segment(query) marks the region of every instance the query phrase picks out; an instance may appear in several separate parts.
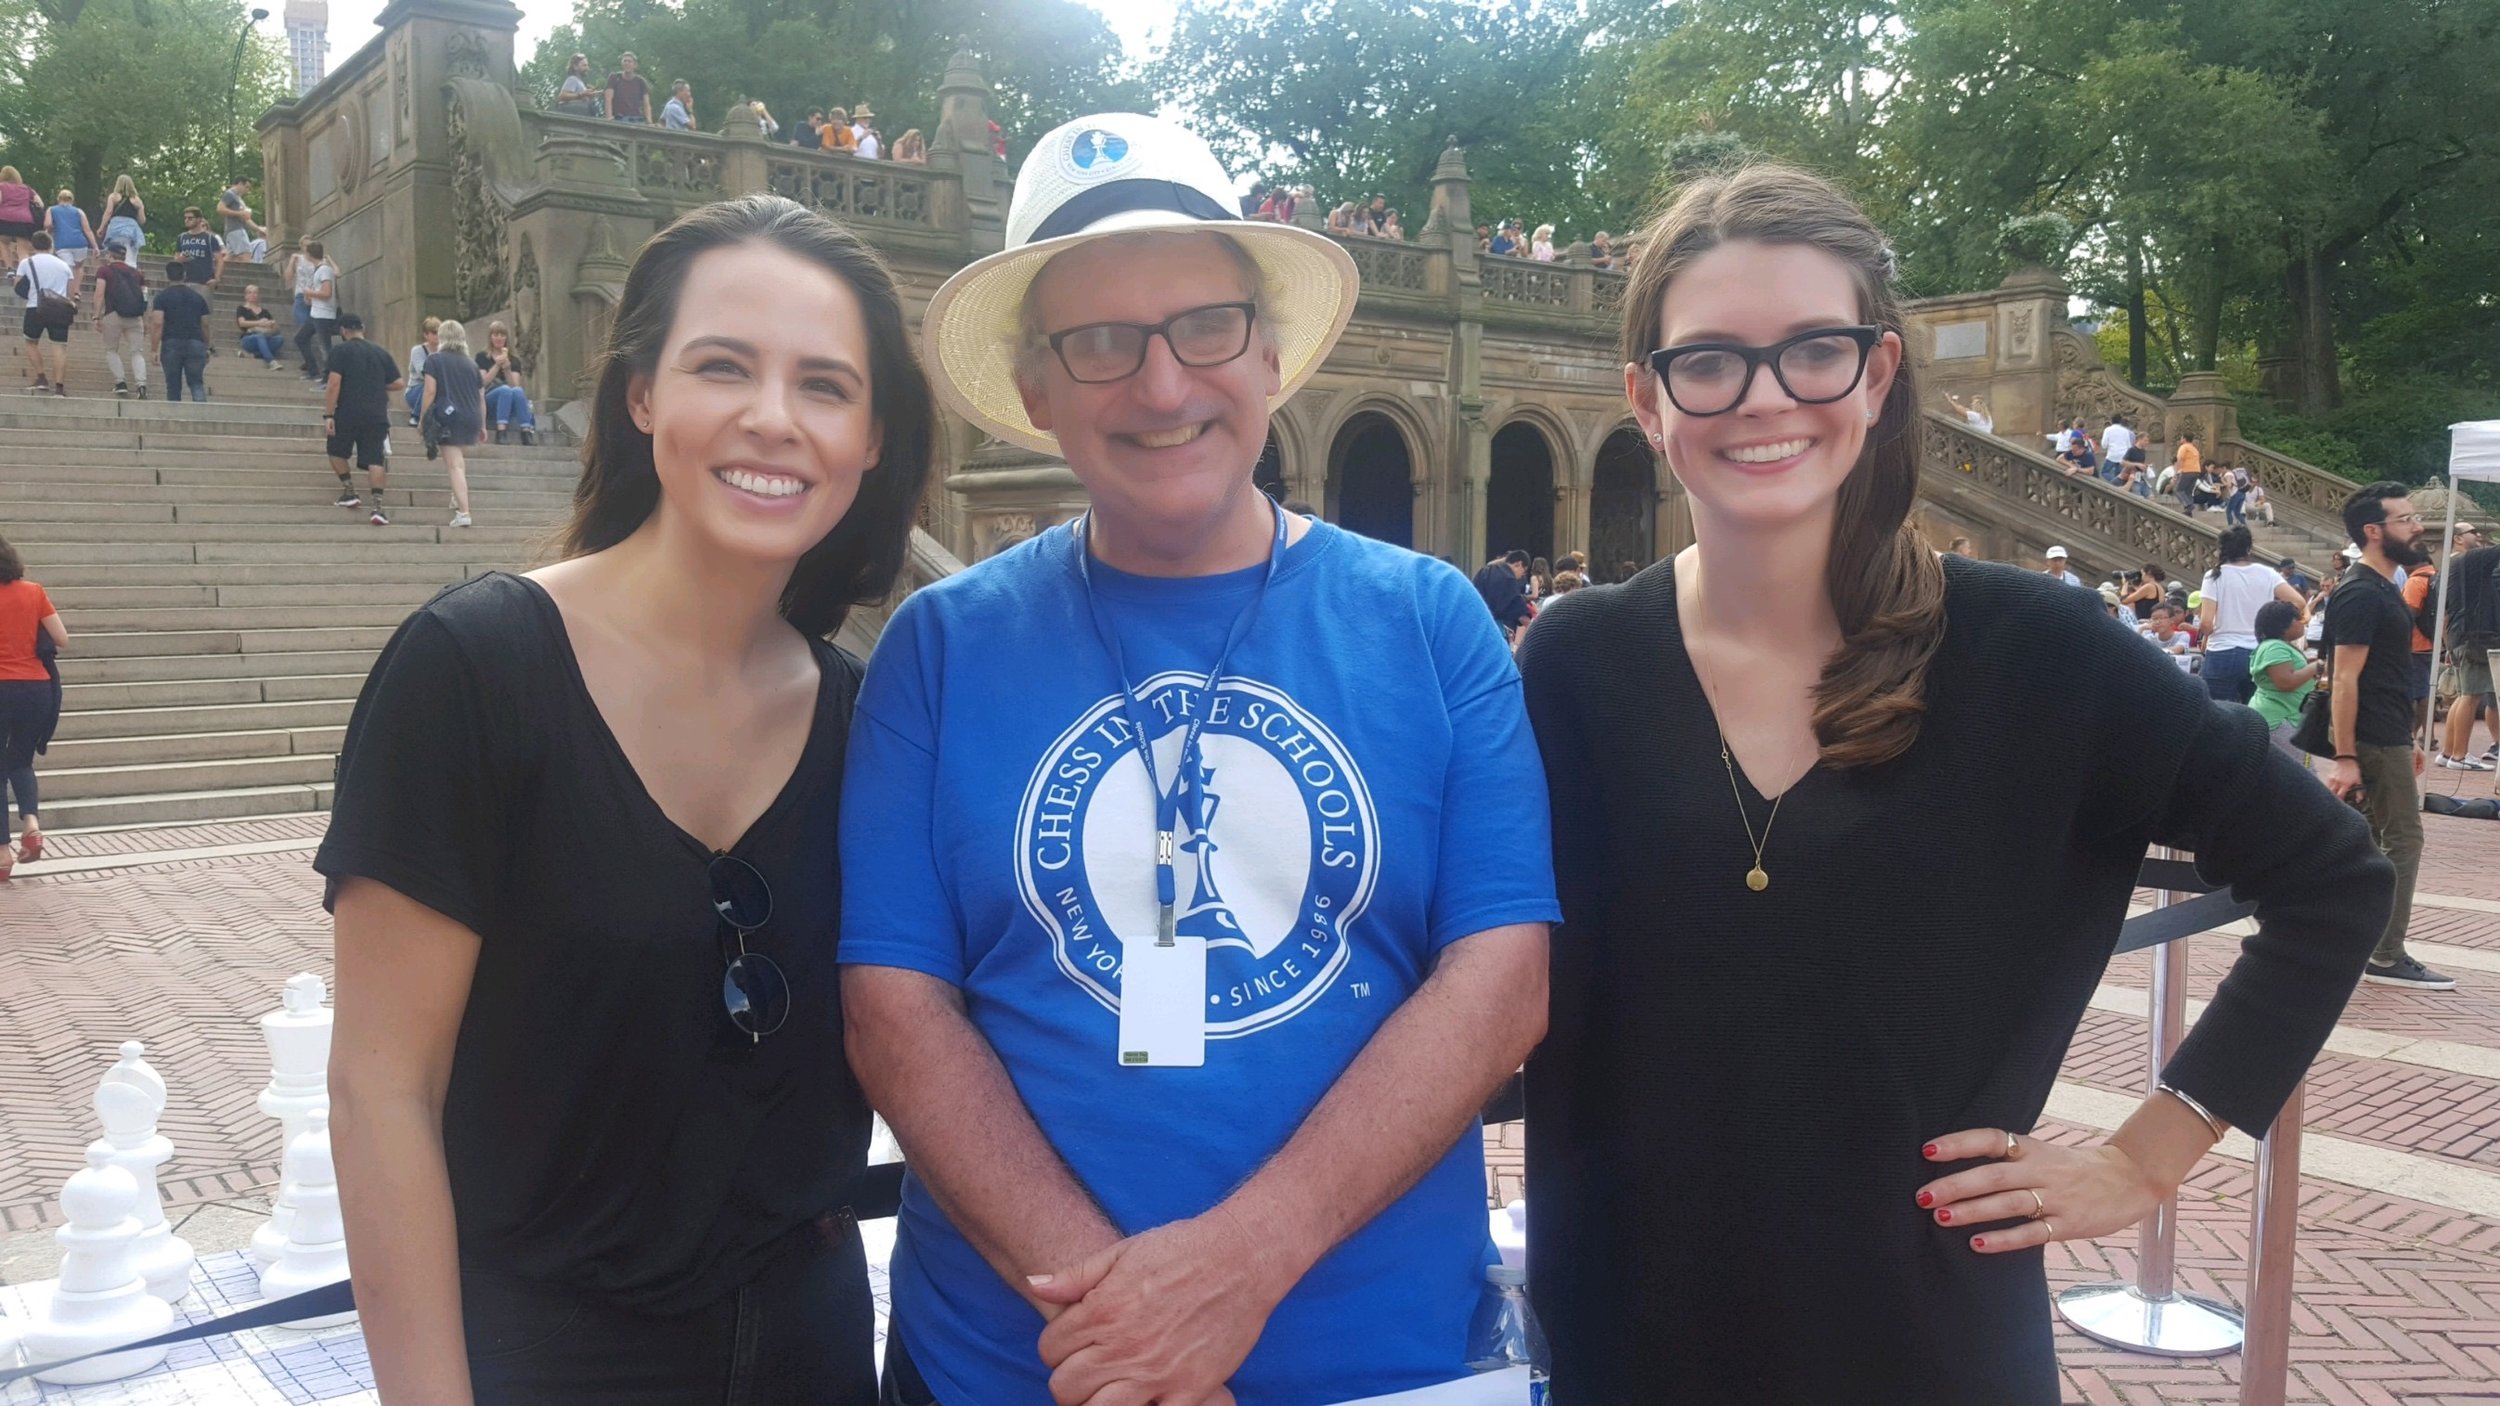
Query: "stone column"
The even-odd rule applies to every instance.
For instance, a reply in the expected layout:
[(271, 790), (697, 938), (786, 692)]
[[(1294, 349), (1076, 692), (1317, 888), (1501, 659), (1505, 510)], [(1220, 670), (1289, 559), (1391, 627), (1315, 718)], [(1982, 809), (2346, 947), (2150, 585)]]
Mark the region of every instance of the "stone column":
[(2207, 463), (2216, 463), (2217, 446), (2224, 440), (2239, 438), (2236, 404), (2221, 375), (2216, 372), (2191, 372), (2181, 375), (2179, 386), (2169, 398), (2166, 419), (2169, 440), (2174, 444), (2183, 435), (2193, 437)]
[(974, 54), (959, 50), (951, 59), (939, 88), (940, 116), (935, 136), (929, 141), (929, 165), (935, 170), (955, 172), (962, 177), (963, 211), (933, 211), (941, 229), (965, 228), (972, 258), (1003, 248), (1005, 218), (1012, 187), (1006, 162), (997, 157), (988, 128), (993, 91)]
[(1475, 290), (1480, 283), (1471, 207), (1471, 182), (1463, 151), (1452, 137), (1433, 170), (1431, 207), (1418, 242), (1427, 245), (1440, 243), (1450, 251), (1454, 295), (1463, 290)]
[(1556, 490), (1561, 501), (1558, 509), (1555, 550), (1558, 554), (1575, 550), (1586, 552), (1591, 548), (1593, 482), (1574, 471), (1572, 477)]
[(2063, 324), (2068, 291), (2053, 272), (2034, 267), (2016, 270), (1998, 289), (1993, 330), (1994, 368), (1988, 396), (1997, 435), (2035, 446), (2051, 430), (2057, 407), (2057, 372), (2051, 332)]

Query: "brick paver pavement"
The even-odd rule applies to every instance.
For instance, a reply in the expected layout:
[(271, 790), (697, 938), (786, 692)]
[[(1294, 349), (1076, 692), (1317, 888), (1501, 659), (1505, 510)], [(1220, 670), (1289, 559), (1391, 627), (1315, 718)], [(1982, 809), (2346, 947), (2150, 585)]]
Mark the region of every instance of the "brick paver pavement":
[[(164, 1128), (178, 1148), (164, 1190), (172, 1207), (245, 1196), (274, 1182), (278, 1128), (252, 1105), (269, 1067), (252, 1018), (276, 1005), (283, 980), (295, 970), (328, 971), (328, 924), (303, 853), (153, 860), (128, 869), (20, 881), (0, 888), (0, 1235), (49, 1224), (59, 1186), (93, 1132), (92, 1091), (120, 1039), (139, 1037), (173, 1088)], [(2300, 1297), (2294, 1314), (2294, 1402), (2434, 1404), (2500, 1400), (2500, 1221), (2312, 1179), (2303, 1186)], [(2500, 1169), (2500, 1078), (2327, 1053), (2312, 1074), (2310, 1127), (2462, 1168)], [(2068, 1402), (2093, 1404), (2236, 1400), (2239, 1358), (2170, 1362), (2113, 1352), (2059, 1329)], [(2243, 1286), (2251, 1173), (2244, 1164), (2212, 1159), (2183, 1194), (2178, 1275), (2186, 1289), (2235, 1302)], [(2363, 986), (2346, 1015), (2346, 1027), (2500, 1049), (2500, 974), (2465, 973), (2465, 989), (2442, 997)], [(320, 816), (56, 839), (61, 857), (158, 856), (185, 848), (317, 840)], [(2422, 891), (2500, 903), (2500, 825), (2430, 818)], [(2142, 1019), (2095, 1010), (2083, 1022), (2061, 1077), (2074, 1083), (2125, 1094), (2141, 1089)], [(2122, 1277), (2132, 1271), (2133, 1236), (2051, 1248), (2049, 1270), (2057, 1286)], [(2500, 911), (2421, 907), (2414, 923), (2420, 941), (2500, 952)], [(1523, 1128), (1488, 1129), (1489, 1199), (1496, 1205), (1522, 1195)], [(2207, 937), (2191, 946), (2191, 994), (2206, 996), (2231, 959), (2232, 941)], [(2109, 984), (2142, 989), (2148, 976), (2143, 957), (2113, 963)], [(2099, 1133), (2050, 1123), (2040, 1135), (2083, 1142)]]

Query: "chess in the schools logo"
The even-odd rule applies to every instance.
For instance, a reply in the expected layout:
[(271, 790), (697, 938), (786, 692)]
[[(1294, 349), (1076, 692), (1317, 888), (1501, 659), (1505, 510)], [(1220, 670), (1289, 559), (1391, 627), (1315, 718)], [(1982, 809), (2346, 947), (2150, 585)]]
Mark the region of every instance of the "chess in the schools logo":
[(1099, 180), (1114, 174), (1126, 161), (1130, 153), (1129, 141), (1119, 133), (1101, 128), (1087, 128), (1072, 134), (1062, 152), (1061, 168), (1067, 178), (1077, 181)]
[[(1171, 782), (1188, 722), (1203, 710), (1198, 784), (1186, 790), (1175, 842), (1178, 930), (1208, 940), (1208, 1038), (1243, 1036), (1287, 1020), (1326, 993), (1346, 967), (1376, 881), (1380, 847), (1376, 812), (1364, 778), (1338, 738), (1283, 691), (1255, 680), (1227, 677), (1210, 697), (1203, 676), (1171, 671), (1147, 680), (1139, 690), (1159, 777)], [(1025, 903), (1052, 939), (1055, 962), (1065, 976), (1108, 1009), (1118, 1009), (1123, 939), (1150, 941), (1156, 927), (1153, 793), (1128, 714), (1116, 693), (1087, 709), (1045, 750), (1025, 790), (1016, 825), (1017, 872)]]

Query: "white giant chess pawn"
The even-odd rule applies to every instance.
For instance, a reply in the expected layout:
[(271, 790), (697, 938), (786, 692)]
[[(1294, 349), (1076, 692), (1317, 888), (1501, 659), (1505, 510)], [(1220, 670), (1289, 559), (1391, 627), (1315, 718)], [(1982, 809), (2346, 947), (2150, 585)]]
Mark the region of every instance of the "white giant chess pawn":
[[(103, 1147), (89, 1147), (86, 1168), (67, 1179), (59, 1203), (67, 1224), (54, 1234), (65, 1253), (55, 1293), (24, 1338), (30, 1362), (59, 1360), (164, 1334), (173, 1325), (172, 1307), (148, 1291), (131, 1258), (141, 1227), (132, 1213), (139, 1191), (129, 1173), (114, 1165)], [(164, 1360), (169, 1348), (159, 1347), (116, 1353), (36, 1373), (37, 1380), (72, 1385), (109, 1381), (149, 1370)]]
[(106, 1135), (96, 1146), (104, 1148), (113, 1164), (132, 1174), (138, 1193), (135, 1215), (142, 1229), (134, 1249), (134, 1261), (150, 1292), (172, 1304), (190, 1293), (189, 1282), (196, 1255), (189, 1243), (174, 1233), (163, 1212), (158, 1179), (160, 1170), (173, 1154), (173, 1145), (157, 1128), (168, 1098), (165, 1081), (143, 1058), (143, 1044), (133, 1040), (120, 1046), (120, 1060), (103, 1079), (94, 1101)]
[[(349, 1278), (347, 1249), (329, 1136), (327, 1110), (315, 1110), (305, 1131), (290, 1141), (285, 1158), (285, 1175), (296, 1192), (288, 1242), (279, 1260), (262, 1273), (260, 1283), (263, 1299), (277, 1299)], [(283, 1326), (294, 1328), (316, 1328), (355, 1321), (356, 1313), (350, 1312), (291, 1321)]]
[[(272, 1059), (272, 1077), (256, 1099), (261, 1112), (282, 1122), (284, 1144), (289, 1144), (306, 1129), (311, 1113), (328, 1109), (326, 1076), (334, 1013), (324, 1003), (326, 990), (320, 976), (300, 972), (286, 982), (283, 1007), (261, 1017), (260, 1026)], [(283, 1177), (269, 1220), (251, 1237), (250, 1254), (258, 1267), (264, 1270), (275, 1263), (287, 1244), (293, 1207), (292, 1190)]]

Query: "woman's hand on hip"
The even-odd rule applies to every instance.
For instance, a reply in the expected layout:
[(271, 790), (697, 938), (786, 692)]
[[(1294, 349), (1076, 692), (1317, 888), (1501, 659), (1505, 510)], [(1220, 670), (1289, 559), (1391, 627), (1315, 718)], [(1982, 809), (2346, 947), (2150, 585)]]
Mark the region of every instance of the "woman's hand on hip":
[(1970, 1248), (1986, 1255), (2031, 1248), (2054, 1241), (2090, 1239), (2131, 1227), (2150, 1215), (2169, 1192), (2123, 1149), (2109, 1143), (2074, 1149), (1994, 1128), (1953, 1133), (1925, 1146), (1928, 1161), (1946, 1163), (1984, 1159), (1984, 1164), (1928, 1183), (1916, 1193), (1916, 1202), (1940, 1227), (1994, 1226), (1969, 1237)]

